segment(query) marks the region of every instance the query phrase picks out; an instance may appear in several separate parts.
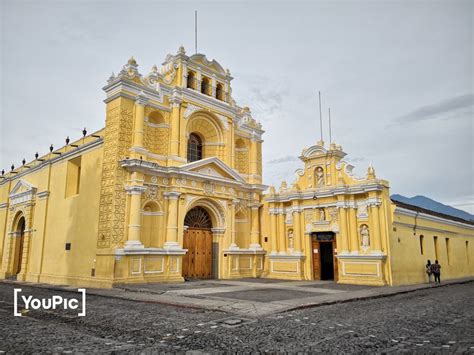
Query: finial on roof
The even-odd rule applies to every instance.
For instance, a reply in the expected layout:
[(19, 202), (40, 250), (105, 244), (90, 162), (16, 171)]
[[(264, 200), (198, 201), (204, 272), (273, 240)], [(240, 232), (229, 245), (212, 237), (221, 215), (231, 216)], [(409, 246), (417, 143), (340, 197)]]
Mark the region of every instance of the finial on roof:
[(116, 73), (112, 72), (108, 80), (108, 82), (110, 82), (114, 80), (115, 78), (115, 74)]
[(375, 177), (375, 170), (372, 165), (373, 164), (369, 164), (368, 170), (367, 173), (367, 178), (370, 179), (374, 179)]
[(132, 66), (137, 67), (138, 65), (136, 61), (133, 56), (128, 60), (128, 65)]
[(184, 54), (186, 53), (185, 49), (183, 45), (181, 45), (178, 50), (178, 54)]
[(151, 73), (155, 73), (154, 74), (158, 72), (158, 69), (156, 64), (154, 64), (151, 69)]

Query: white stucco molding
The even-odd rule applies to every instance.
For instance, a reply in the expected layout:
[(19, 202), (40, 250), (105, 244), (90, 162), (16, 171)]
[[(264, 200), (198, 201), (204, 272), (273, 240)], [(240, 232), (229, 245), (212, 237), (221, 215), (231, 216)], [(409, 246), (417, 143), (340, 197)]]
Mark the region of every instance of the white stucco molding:
[[(120, 161), (122, 167), (129, 171), (139, 171), (145, 173), (169, 178), (173, 177), (182, 178), (199, 181), (211, 181), (217, 184), (226, 185), (242, 191), (255, 192), (261, 192), (268, 188), (268, 186), (260, 184), (251, 184), (246, 182), (242, 176), (215, 157), (211, 157), (199, 161), (178, 166), (174, 166), (166, 167), (159, 164), (138, 159), (127, 159)], [(198, 167), (213, 163), (213, 162), (230, 175), (230, 177), (219, 176), (193, 171)]]
[(183, 248), (175, 249), (153, 248), (140, 248), (134, 249), (120, 248), (115, 250), (115, 256), (136, 255), (183, 255), (187, 253), (187, 249), (181, 249)]
[(10, 205), (15, 205), (31, 201), (34, 199), (37, 189), (36, 187), (24, 180), (19, 180), (16, 184), (12, 190), (9, 195)]
[(245, 249), (237, 248), (235, 249), (231, 249), (223, 250), (223, 254), (224, 253), (231, 255), (265, 255), (266, 253), (266, 251), (261, 249)]
[(37, 193), (37, 195), (38, 199), (45, 199), (49, 197), (50, 193), (50, 191), (44, 191)]
[(470, 230), (474, 230), (474, 225), (453, 220), (432, 215), (411, 210), (402, 208), (397, 206), (395, 210), (394, 214), (398, 214), (425, 220), (450, 225), (465, 228)]
[(127, 193), (131, 195), (141, 195), (147, 188), (146, 186), (130, 185), (129, 185), (124, 186), (124, 187)]
[(292, 191), (274, 194), (265, 198), (265, 201), (270, 202), (287, 202), (295, 200), (310, 200), (316, 198), (316, 200), (328, 197), (333, 197), (341, 195), (354, 195), (361, 194), (373, 191), (383, 191), (383, 189), (388, 187), (383, 180), (376, 180), (365, 184), (349, 185), (341, 185), (330, 188), (309, 189), (304, 191)]
[(336, 258), (341, 259), (363, 260), (385, 260), (388, 256), (382, 253), (378, 253), (358, 254), (351, 254), (347, 252), (342, 252), (338, 254), (337, 253)]

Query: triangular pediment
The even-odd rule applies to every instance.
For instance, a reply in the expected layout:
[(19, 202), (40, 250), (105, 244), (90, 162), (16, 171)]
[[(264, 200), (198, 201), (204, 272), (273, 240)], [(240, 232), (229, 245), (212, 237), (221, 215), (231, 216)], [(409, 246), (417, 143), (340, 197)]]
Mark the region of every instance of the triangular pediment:
[(186, 164), (181, 166), (180, 169), (184, 171), (193, 172), (200, 175), (206, 175), (212, 177), (231, 180), (241, 182), (245, 182), (244, 178), (234, 170), (232, 169), (219, 159), (216, 157), (212, 157), (197, 161)]
[(13, 196), (28, 192), (30, 192), (35, 193), (37, 189), (34, 186), (27, 182), (23, 180), (19, 180), (11, 191), (9, 196)]

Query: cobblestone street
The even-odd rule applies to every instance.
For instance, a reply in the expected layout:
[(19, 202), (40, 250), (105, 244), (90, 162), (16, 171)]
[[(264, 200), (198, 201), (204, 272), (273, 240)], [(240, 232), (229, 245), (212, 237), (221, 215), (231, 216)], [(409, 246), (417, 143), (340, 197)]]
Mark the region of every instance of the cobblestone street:
[[(252, 318), (252, 309), (248, 310), (248, 317), (216, 311), (170, 306), (155, 303), (87, 295), (87, 316), (79, 318), (69, 311), (30, 311), (21, 317), (13, 317), (13, 284), (0, 283), (0, 352), (43, 352), (139, 351), (147, 353), (159, 351), (197, 351), (208, 352), (223, 351), (352, 352), (440, 352), (444, 353), (459, 352), (474, 353), (474, 282), (427, 289), (393, 296), (296, 310)], [(59, 294), (69, 298), (74, 294), (21, 285), (22, 291), (39, 298)]]

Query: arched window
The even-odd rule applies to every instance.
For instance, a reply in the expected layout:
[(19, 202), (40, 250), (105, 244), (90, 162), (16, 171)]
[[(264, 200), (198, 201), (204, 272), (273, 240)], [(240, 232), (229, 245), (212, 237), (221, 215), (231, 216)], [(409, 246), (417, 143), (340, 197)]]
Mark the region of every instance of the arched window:
[(218, 83), (216, 87), (216, 97), (218, 100), (225, 101), (224, 98), (224, 89), (222, 84)]
[(163, 116), (157, 111), (152, 111), (148, 116), (148, 122), (151, 124), (161, 124), (165, 122)]
[(190, 71), (188, 72), (187, 81), (187, 88), (196, 89), (196, 81), (194, 72)]
[(202, 159), (202, 141), (200, 137), (196, 134), (195, 133), (191, 133), (188, 140), (187, 153), (187, 158), (188, 162), (192, 162), (197, 161)]
[(201, 92), (207, 95), (211, 95), (210, 94), (211, 87), (210, 82), (208, 78), (204, 77), (202, 80), (201, 88)]

